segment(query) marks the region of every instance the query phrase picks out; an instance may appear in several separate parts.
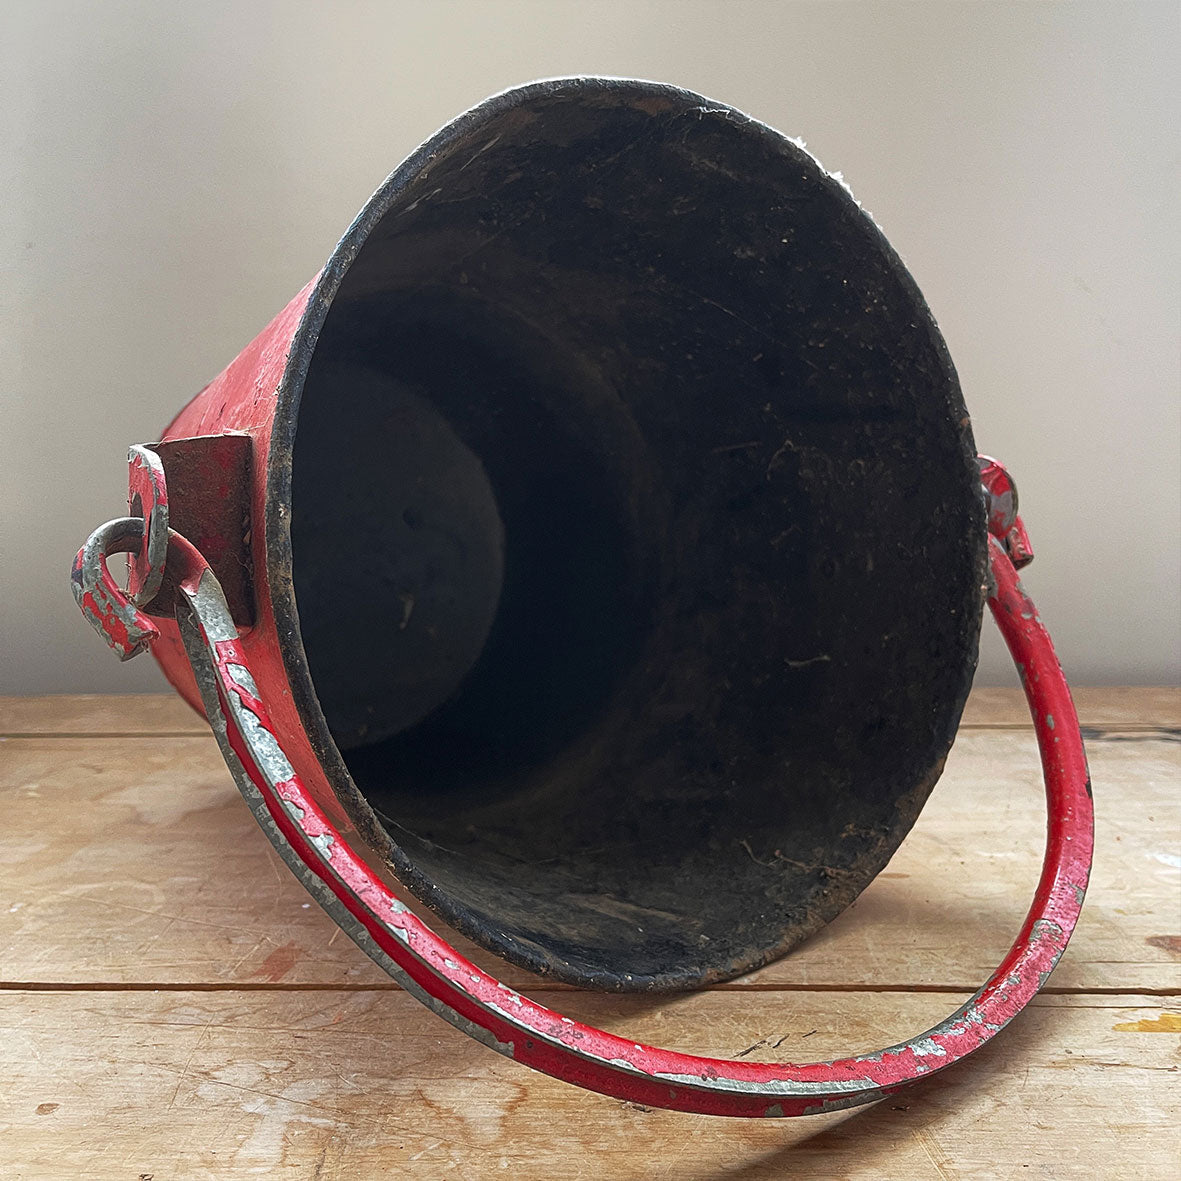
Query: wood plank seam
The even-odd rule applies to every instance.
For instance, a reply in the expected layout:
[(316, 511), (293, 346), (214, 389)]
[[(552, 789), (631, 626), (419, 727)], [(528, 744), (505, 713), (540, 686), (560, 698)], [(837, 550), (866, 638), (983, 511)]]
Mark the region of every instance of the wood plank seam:
[[(71, 731), (42, 731), (24, 714), (8, 737), (42, 744), (39, 752), (9, 746), (9, 804), (23, 804), (24, 839), (37, 844), (45, 816), (86, 787), (90, 810), (78, 813), (75, 844), (46, 824), (47, 858), (4, 903), (29, 907), (9, 915), (13, 937), (30, 949), (0, 991), (11, 1052), (0, 1115), (13, 1177), (423, 1176), (620, 1177), (730, 1174), (769, 1181), (801, 1171), (848, 1177), (1176, 1177), (1176, 1033), (1181, 1027), (1181, 913), (1170, 851), (1181, 828), (1170, 819), (1181, 730), (1162, 713), (1147, 724), (1124, 720), (1089, 728), (1097, 803), (1108, 809), (1090, 916), (1085, 908), (1076, 952), (1092, 966), (1080, 983), (1048, 984), (1004, 1043), (874, 1108), (775, 1125), (687, 1118), (589, 1096), (521, 1070), (462, 1040), (388, 980), (359, 978), (369, 964), (321, 914), (298, 901), (299, 890), (261, 850), (263, 842), (233, 791), (219, 792), (221, 766), (205, 729), (86, 732), (87, 716), (70, 715)], [(927, 1014), (975, 991), (971, 957), (940, 964), (940, 930), (971, 912), (925, 909), (943, 879), (928, 879), (934, 850), (983, 897), (983, 933), (1007, 929), (1011, 866), (1022, 865), (1034, 840), (1037, 775), (1029, 725), (981, 721), (961, 727), (967, 739), (930, 836), (920, 838), (914, 863), (892, 864), (878, 900), (864, 902), (830, 942), (875, 981), (741, 979), (694, 993), (621, 998), (533, 980), (518, 986), (614, 1022), (639, 1038), (689, 1039), (697, 1051), (811, 1059), (925, 1026)], [(289, 946), (345, 979), (148, 979), (173, 973), (253, 971), (263, 957)], [(95, 980), (57, 979), (72, 967), (71, 945), (42, 926), (74, 913), (66, 935), (77, 940), (121, 896), (126, 910), (113, 910), (88, 967)], [(66, 894), (25, 927), (20, 921), (72, 856), (71, 873), (104, 886), (98, 893)], [(879, 958), (882, 918), (911, 906), (920, 935), (905, 956)], [(982, 799), (1012, 799), (1004, 840), (982, 836), (977, 809)], [(233, 905), (218, 902), (218, 854), (227, 839), (238, 866)], [(184, 926), (221, 933), (152, 961), (142, 948), (163, 948)], [(192, 850), (186, 864), (149, 875), (137, 859), (160, 856), (179, 841)], [(108, 738), (142, 744), (122, 752)]]
[[(308, 993), (374, 993), (403, 991), (394, 981), (385, 984), (363, 983), (270, 982), (166, 981), (7, 981), (0, 983), (0, 993), (193, 992), (228, 993), (295, 992)], [(691, 992), (665, 992), (645, 995), (654, 1000), (671, 1000), (711, 993), (791, 993), (971, 995), (975, 988), (968, 984), (933, 984), (923, 983), (883, 985), (860, 983), (839, 984), (822, 982), (811, 984), (791, 982), (746, 985), (734, 982), (709, 985)], [(1166, 998), (1181, 997), (1181, 987), (1151, 987), (1139, 985), (1095, 987), (1046, 984), (1039, 991), (1039, 996), (1114, 997), (1136, 995)], [(588, 996), (613, 995), (597, 993), (560, 983), (539, 982), (518, 989), (531, 995), (559, 993)]]
[[(212, 991), (241, 991), (324, 990), (336, 987), (359, 991), (376, 987), (398, 990), (394, 983), (375, 985), (371, 982), (327, 981), (298, 981), (280, 982), (240, 980), (180, 981), (163, 979), (78, 981), (25, 977), (19, 980), (0, 982), (0, 991), (168, 990), (196, 988)], [(972, 991), (975, 981), (951, 979), (909, 982), (860, 980), (840, 982), (806, 980), (792, 981), (742, 980), (716, 986), (709, 991), (745, 992), (856, 991), (883, 993), (904, 992)], [(52, 746), (57, 740), (84, 741), (112, 738), (149, 742), (159, 739), (165, 752), (175, 741), (189, 742), (210, 736), (198, 722), (192, 730), (173, 730), (161, 732), (24, 730), (5, 735), (19, 741), (43, 741)], [(1096, 744), (1181, 742), (1181, 728), (1128, 721), (1089, 728), (1089, 740)], [(1087, 984), (1048, 985), (1047, 994), (1067, 996), (1140, 994), (1169, 997), (1181, 994), (1181, 987), (1157, 986), (1143, 979), (1114, 986)], [(1032, 730), (1028, 724), (969, 721), (962, 728), (964, 734), (984, 737), (991, 733), (1022, 736)], [(520, 986), (528, 991), (563, 992), (567, 986), (531, 979)], [(54, 699), (54, 704), (76, 705), (79, 699)], [(1178, 937), (1156, 936), (1149, 943)], [(995, 704), (1000, 691), (990, 691)], [(150, 699), (159, 706), (163, 699)], [(1100, 704), (1095, 713), (1103, 713)]]

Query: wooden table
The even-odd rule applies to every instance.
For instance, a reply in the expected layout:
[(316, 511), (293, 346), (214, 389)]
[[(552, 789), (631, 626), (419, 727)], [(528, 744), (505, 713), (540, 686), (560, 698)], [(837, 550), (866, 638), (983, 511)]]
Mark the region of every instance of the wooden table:
[[(308, 899), (253, 824), (201, 722), (171, 697), (0, 698), (0, 855), (6, 887), (0, 902), (0, 1176), (5, 1178), (346, 1177), (379, 1176), (557, 1178), (1003, 1177), (1178, 1178), (1181, 1166), (1176, 1126), (1181, 1090), (1181, 691), (1095, 688), (1077, 693), (1095, 785), (1098, 839), (1092, 888), (1074, 942), (1046, 989), (1012, 1028), (970, 1060), (873, 1107), (790, 1121), (738, 1121), (654, 1111), (599, 1097), (532, 1073), (463, 1037), (396, 988)], [(691, 996), (616, 998), (542, 984), (499, 964), (512, 983), (612, 1029), (683, 1049), (801, 1060), (866, 1049), (915, 1033), (949, 1012), (982, 982), (1018, 929), (1038, 871), (1044, 814), (1034, 741), (1017, 692), (977, 690), (944, 777), (903, 849), (854, 906), (795, 954), (745, 979)]]

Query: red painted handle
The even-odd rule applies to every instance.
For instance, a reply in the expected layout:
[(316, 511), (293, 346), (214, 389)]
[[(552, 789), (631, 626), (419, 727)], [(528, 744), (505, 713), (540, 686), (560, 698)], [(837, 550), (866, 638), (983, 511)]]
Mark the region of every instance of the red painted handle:
[[(1009, 953), (975, 996), (938, 1025), (917, 1037), (871, 1054), (823, 1062), (791, 1064), (717, 1060), (643, 1045), (573, 1020), (522, 996), (464, 958), (402, 903), (343, 839), (309, 795), (284, 754), (253, 680), (220, 585), (202, 556), (182, 536), (169, 534), (167, 571), (177, 584), (177, 620), (216, 736), (243, 796), (268, 837), (312, 895), (361, 947), (401, 985), (458, 1028), (508, 1057), (584, 1088), (651, 1106), (730, 1116), (793, 1116), (850, 1107), (878, 1099), (956, 1062), (995, 1036), (1031, 1000), (1061, 956), (1079, 915), (1090, 869), (1094, 821), (1086, 761), (1074, 706), (1049, 636), (1018, 579), (1006, 545), (1029, 552), (1013, 506), (1013, 520), (999, 513), (989, 540), (993, 589), (988, 603), (1019, 669), (1037, 733), (1048, 801), (1048, 837), (1042, 873), (1028, 916)], [(105, 542), (135, 543), (135, 521), (104, 525), (79, 553), (80, 585), (93, 585)]]

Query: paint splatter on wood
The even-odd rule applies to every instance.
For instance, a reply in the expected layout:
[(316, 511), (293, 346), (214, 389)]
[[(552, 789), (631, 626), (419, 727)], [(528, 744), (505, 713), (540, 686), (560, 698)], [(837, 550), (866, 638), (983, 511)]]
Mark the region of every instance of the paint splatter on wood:
[(1115, 1032), (1166, 1032), (1181, 1033), (1181, 1013), (1164, 1012), (1158, 1018), (1147, 1018), (1132, 1022), (1119, 1023), (1112, 1027)]
[(1146, 942), (1151, 946), (1164, 950), (1177, 958), (1181, 958), (1181, 936), (1175, 935), (1159, 935), (1146, 938)]
[(299, 949), (293, 940), (277, 948), (266, 957), (257, 971), (251, 974), (251, 978), (262, 979), (270, 983), (276, 983), (283, 979), (294, 966), (299, 954)]

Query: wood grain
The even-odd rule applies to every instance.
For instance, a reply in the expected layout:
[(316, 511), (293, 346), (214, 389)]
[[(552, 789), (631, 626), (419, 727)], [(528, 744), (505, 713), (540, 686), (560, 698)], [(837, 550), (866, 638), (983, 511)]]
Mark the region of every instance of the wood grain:
[(27, 697), (0, 696), (0, 736), (70, 735), (74, 734), (115, 737), (123, 735), (184, 735), (203, 736), (209, 733), (207, 722), (175, 694), (112, 695), (51, 695)]
[[(0, 902), (0, 1176), (19, 1178), (367, 1178), (371, 1177), (700, 1178), (1171, 1178), (1181, 1174), (1176, 1127), (1181, 1066), (1181, 751), (1177, 690), (1079, 691), (1095, 788), (1098, 838), (1094, 879), (1077, 935), (1046, 990), (1008, 1031), (970, 1060), (872, 1108), (795, 1121), (732, 1121), (651, 1111), (582, 1092), (520, 1068), (457, 1033), (395, 987), (310, 901), (255, 828), (201, 720), (170, 697), (0, 699), (0, 728), (0, 744), (0, 847), (6, 891)], [(852, 908), (794, 954), (750, 977), (697, 995), (618, 998), (544, 986), (456, 938), (477, 961), (572, 1014), (642, 1040), (710, 1053), (800, 1061), (873, 1048), (924, 1030), (979, 986), (1018, 928), (1036, 877), (1045, 817), (1035, 747), (1021, 700), (1013, 691), (977, 691), (943, 779), (898, 855)]]
[[(1115, 730), (1176, 729), (1181, 727), (1181, 687), (1073, 687), (1072, 692), (1081, 725), (1091, 729)], [(962, 718), (962, 725), (971, 728), (1025, 728), (1031, 725), (1025, 698), (1020, 689), (1004, 687), (979, 687), (972, 690)]]
[[(1160, 998), (1040, 997), (1013, 1027), (973, 1059), (872, 1108), (794, 1121), (736, 1121), (647, 1110), (587, 1093), (526, 1071), (450, 1029), (402, 992), (205, 993), (161, 992), (0, 995), (7, 1070), (3, 1108), (7, 1177), (196, 1177), (365, 1178), (390, 1176), (632, 1179), (821, 1177), (936, 1179), (980, 1177), (1173, 1178), (1178, 1148), (1171, 1126), (1178, 1080), (1177, 1035), (1118, 1029), (1160, 1019)], [(900, 1029), (916, 1030), (960, 998), (943, 995), (713, 993), (664, 1001), (572, 994), (570, 1007), (581, 1016), (642, 1039), (734, 1054), (765, 1038), (784, 1057), (822, 1057), (841, 1045), (870, 1046)]]
[[(10, 739), (5, 742), (0, 788), (7, 818), (0, 849), (6, 867), (7, 905), (0, 908), (0, 979), (10, 981), (383, 985), (387, 978), (315, 907), (258, 831), (230, 780), (210, 737), (166, 739)], [(914, 986), (975, 990), (999, 961), (1020, 925), (1036, 882), (1044, 831), (1044, 811), (1034, 739), (1028, 733), (999, 731), (962, 733), (939, 786), (894, 860), (852, 907), (796, 952), (729, 987), (841, 986), (903, 989)], [(1051, 984), (1056, 988), (1161, 990), (1181, 987), (1181, 967), (1166, 938), (1181, 935), (1181, 915), (1160, 903), (1179, 879), (1174, 860), (1181, 828), (1181, 744), (1165, 735), (1115, 735), (1089, 744), (1101, 846), (1083, 921)], [(518, 987), (530, 987), (532, 978), (455, 937), (462, 950)]]

